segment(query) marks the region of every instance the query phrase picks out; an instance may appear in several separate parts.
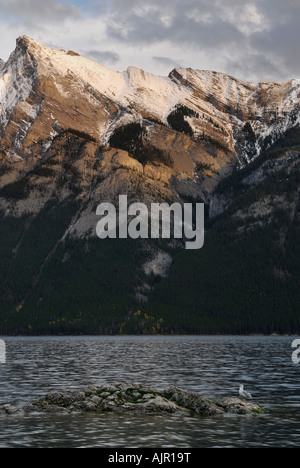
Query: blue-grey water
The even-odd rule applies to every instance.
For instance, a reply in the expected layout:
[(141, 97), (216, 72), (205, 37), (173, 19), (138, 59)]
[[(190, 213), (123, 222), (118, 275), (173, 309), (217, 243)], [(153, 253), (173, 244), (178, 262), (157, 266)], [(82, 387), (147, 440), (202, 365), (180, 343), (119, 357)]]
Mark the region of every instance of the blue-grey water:
[(264, 414), (245, 416), (230, 415), (214, 417), (175, 415), (134, 415), (98, 414), (0, 416), (0, 448), (90, 448), (196, 448), (235, 447), (239, 448), (264, 447), (298, 447), (300, 443), (300, 365), (292, 362), (292, 342), (295, 337), (262, 336), (248, 337), (207, 337), (199, 336), (156, 337), (36, 337), (30, 338), (14, 337), (4, 338), (6, 345), (6, 364), (0, 364), (0, 406), (7, 403), (18, 406), (52, 390), (78, 389), (90, 384), (99, 384), (116, 381), (130, 382), (149, 385), (161, 390), (172, 384), (208, 397), (238, 396), (239, 383), (243, 383), (264, 410)]

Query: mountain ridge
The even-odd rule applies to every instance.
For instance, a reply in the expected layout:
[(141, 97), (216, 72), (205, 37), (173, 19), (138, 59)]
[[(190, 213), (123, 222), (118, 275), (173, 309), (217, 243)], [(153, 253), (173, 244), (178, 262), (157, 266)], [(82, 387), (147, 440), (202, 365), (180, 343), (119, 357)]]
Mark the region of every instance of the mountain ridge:
[[(104, 144), (108, 142), (107, 132), (123, 123), (147, 116), (159, 119), (166, 125), (168, 114), (180, 104), (189, 106), (200, 115), (198, 119), (190, 119), (194, 134), (199, 137), (203, 132), (220, 141), (234, 152), (242, 130), (242, 124), (250, 119), (256, 135), (255, 150), (258, 155), (270, 131), (271, 124), (273, 135), (283, 133), (289, 126), (298, 124), (298, 118), (292, 121), (292, 115), (299, 110), (300, 80), (290, 80), (286, 82), (262, 83), (245, 82), (225, 74), (216, 72), (177, 68), (171, 71), (168, 77), (157, 76), (131, 66), (124, 72), (117, 72), (101, 65), (96, 62), (69, 51), (50, 49), (25, 36), (17, 39), (16, 49), (4, 66), (4, 72), (12, 61), (17, 61), (16, 67), (20, 73), (24, 67), (24, 60), (34, 68), (37, 75), (45, 80), (52, 74), (56, 75), (53, 85), (66, 101), (71, 90), (85, 93), (86, 100), (95, 107), (93, 94), (98, 93), (109, 101), (110, 105), (118, 106), (115, 122), (105, 120), (105, 115), (99, 115), (99, 128), (92, 130), (93, 136), (100, 138)], [(20, 98), (26, 101), (29, 90), (26, 82)], [(132, 107), (132, 112), (122, 112), (119, 106)], [(245, 154), (247, 158), (247, 148), (244, 148)], [(269, 127), (265, 128), (264, 119)], [(2, 98), (2, 109), (5, 108)], [(89, 93), (93, 89), (93, 93)]]

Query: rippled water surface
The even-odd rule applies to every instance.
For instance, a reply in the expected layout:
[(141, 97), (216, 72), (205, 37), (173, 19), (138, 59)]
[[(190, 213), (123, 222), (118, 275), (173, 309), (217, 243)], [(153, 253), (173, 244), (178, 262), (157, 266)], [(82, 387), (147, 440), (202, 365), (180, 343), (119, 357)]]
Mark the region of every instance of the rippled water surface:
[(243, 383), (265, 410), (264, 415), (239, 416), (197, 417), (178, 415), (133, 415), (97, 414), (6, 416), (0, 417), (0, 447), (125, 447), (172, 448), (233, 447), (298, 447), (300, 443), (300, 365), (292, 362), (292, 337), (183, 337), (80, 337), (4, 338), (6, 345), (6, 364), (0, 364), (0, 405), (7, 403), (19, 406), (49, 391), (56, 390), (78, 389), (89, 384), (100, 384), (115, 381), (144, 384), (163, 389), (172, 384), (208, 397), (238, 396), (239, 383)]

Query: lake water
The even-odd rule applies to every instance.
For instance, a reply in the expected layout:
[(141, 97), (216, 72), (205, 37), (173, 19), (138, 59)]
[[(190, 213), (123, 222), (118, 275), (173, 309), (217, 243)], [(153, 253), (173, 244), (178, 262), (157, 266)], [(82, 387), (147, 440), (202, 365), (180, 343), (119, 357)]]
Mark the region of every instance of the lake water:
[(300, 443), (300, 365), (292, 362), (292, 342), (295, 337), (207, 337), (199, 336), (155, 337), (38, 337), (30, 338), (14, 337), (4, 338), (6, 345), (6, 364), (0, 364), (0, 405), (8, 403), (18, 406), (52, 390), (78, 389), (91, 384), (98, 385), (112, 381), (145, 384), (160, 390), (172, 384), (208, 397), (238, 396), (239, 383), (243, 383), (245, 387), (262, 406), (266, 412), (262, 415), (240, 416), (196, 417), (181, 415), (133, 415), (97, 414), (5, 416), (0, 417), (0, 448), (16, 448), (20, 447), (47, 448), (61, 447), (66, 448), (133, 448), (276, 447), (298, 447)]

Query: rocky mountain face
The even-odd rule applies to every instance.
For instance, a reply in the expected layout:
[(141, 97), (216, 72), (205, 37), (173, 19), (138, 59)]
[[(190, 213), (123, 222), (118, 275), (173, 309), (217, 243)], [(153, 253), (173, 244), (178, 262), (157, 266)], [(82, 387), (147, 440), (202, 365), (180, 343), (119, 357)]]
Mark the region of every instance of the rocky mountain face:
[[(104, 333), (179, 331), (218, 331), (217, 325), (203, 327), (217, 310), (219, 323), (232, 312), (232, 305), (224, 299), (220, 307), (196, 296), (204, 272), (191, 279), (190, 255), (183, 251), (179, 243), (108, 240), (105, 244), (96, 237), (96, 207), (103, 201), (116, 202), (120, 194), (127, 194), (131, 201), (141, 201), (147, 204), (156, 201), (205, 202), (209, 240), (216, 234), (220, 215), (223, 223), (239, 223), (238, 231), (243, 238), (256, 229), (272, 225), (281, 209), (288, 219), (280, 231), (279, 243), (283, 249), (297, 229), (298, 215), (299, 131), (299, 108), (300, 80), (277, 83), (248, 83), (221, 73), (188, 69), (175, 69), (166, 77), (159, 77), (131, 67), (122, 73), (109, 69), (72, 51), (50, 49), (25, 36), (17, 40), (16, 48), (6, 63), (0, 62), (0, 183), (1, 241), (0, 332), (7, 333)], [(166, 297), (177, 297), (171, 289), (179, 282), (192, 290), (193, 304), (179, 302), (181, 309), (176, 319), (171, 319), (174, 306)], [(288, 259), (273, 266), (271, 277), (294, 284), (296, 277)], [(198, 269), (207, 251), (206, 247), (193, 255), (192, 263), (197, 259)], [(248, 317), (243, 331), (257, 331), (256, 323)], [(206, 265), (205, 271), (208, 275), (219, 276)], [(250, 199), (254, 189), (260, 194), (255, 200)], [(170, 291), (162, 302), (163, 291)], [(225, 262), (222, 268), (233, 268)], [(172, 275), (176, 277), (170, 290)], [(229, 323), (238, 323), (235, 316)], [(290, 304), (291, 318), (295, 312)], [(300, 325), (292, 320), (294, 329)], [(239, 311), (244, 307), (240, 299)], [(276, 321), (271, 325), (278, 328)]]

